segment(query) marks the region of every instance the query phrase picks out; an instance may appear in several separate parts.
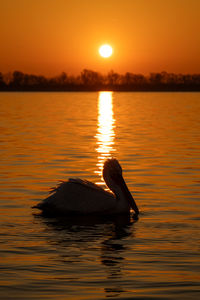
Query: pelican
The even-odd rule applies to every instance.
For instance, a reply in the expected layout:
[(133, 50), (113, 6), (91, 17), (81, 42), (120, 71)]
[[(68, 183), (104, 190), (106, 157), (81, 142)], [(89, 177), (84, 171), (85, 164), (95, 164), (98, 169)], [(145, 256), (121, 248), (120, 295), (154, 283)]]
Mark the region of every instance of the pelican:
[(113, 214), (129, 213), (131, 208), (132, 208), (137, 216), (139, 214), (139, 210), (122, 176), (122, 169), (119, 163), (116, 159), (112, 158), (106, 160), (103, 167), (103, 178), (110, 191), (107, 191), (95, 184), (86, 180), (72, 178), (67, 181), (62, 182), (56, 187), (51, 190), (50, 196), (45, 199), (32, 208), (40, 209), (43, 213), (47, 213), (53, 215), (59, 215), (80, 214), (84, 215), (89, 214), (98, 214), (102, 215)]

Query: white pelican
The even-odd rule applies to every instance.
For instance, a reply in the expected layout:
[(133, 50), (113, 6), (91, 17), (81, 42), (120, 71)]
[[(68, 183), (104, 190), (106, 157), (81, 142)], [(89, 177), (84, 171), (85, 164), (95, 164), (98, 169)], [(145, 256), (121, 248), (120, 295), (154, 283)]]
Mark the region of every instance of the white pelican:
[(53, 215), (84, 214), (98, 214), (102, 215), (111, 214), (130, 213), (131, 207), (138, 216), (139, 212), (138, 208), (122, 176), (122, 169), (118, 161), (112, 158), (105, 161), (103, 169), (103, 177), (105, 182), (111, 191), (107, 191), (95, 184), (86, 180), (76, 179), (70, 179), (66, 182), (61, 182), (57, 187), (52, 189), (51, 195), (32, 208), (38, 208), (44, 212)]

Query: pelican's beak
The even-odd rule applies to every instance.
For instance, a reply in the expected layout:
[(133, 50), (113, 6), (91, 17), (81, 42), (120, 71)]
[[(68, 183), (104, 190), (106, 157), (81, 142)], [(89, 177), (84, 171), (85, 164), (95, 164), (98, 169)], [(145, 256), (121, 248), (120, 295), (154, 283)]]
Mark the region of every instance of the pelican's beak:
[(122, 175), (120, 174), (115, 174), (113, 179), (114, 179), (115, 182), (119, 185), (122, 190), (122, 191), (124, 194), (129, 203), (130, 207), (134, 210), (137, 215), (139, 214), (139, 210), (134, 199), (131, 194), (126, 184)]

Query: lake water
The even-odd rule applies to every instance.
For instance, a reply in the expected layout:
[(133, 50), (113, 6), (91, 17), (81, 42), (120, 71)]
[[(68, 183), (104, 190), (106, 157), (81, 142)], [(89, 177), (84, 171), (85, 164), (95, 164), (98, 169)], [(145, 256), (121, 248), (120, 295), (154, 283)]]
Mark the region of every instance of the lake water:
[[(200, 299), (200, 93), (132, 93), (93, 92), (89, 93), (0, 93), (0, 128), (1, 154), (0, 233), (0, 299), (161, 299)], [(123, 167), (125, 180), (141, 211), (138, 221), (131, 216), (103, 219), (94, 217), (61, 219), (45, 218), (41, 216), (30, 207), (47, 196), (50, 187), (55, 186), (59, 180), (64, 180), (70, 177), (82, 177), (102, 185), (101, 172), (103, 160), (112, 156), (116, 157)]]

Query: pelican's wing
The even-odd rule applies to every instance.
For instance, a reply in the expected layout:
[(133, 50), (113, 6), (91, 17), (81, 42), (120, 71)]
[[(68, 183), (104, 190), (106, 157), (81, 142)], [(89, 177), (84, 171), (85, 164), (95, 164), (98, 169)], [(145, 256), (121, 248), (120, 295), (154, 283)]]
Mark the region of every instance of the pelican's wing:
[(62, 213), (64, 214), (71, 213), (87, 214), (94, 213), (111, 213), (114, 208), (116, 204), (116, 200), (115, 196), (111, 193), (106, 191), (97, 185), (91, 182), (85, 180), (77, 179), (70, 179), (66, 182), (61, 182), (56, 188), (52, 189), (50, 196), (36, 206), (38, 208), (44, 211), (55, 213)]
[(103, 189), (103, 188), (96, 184), (92, 182), (87, 180), (83, 180), (79, 178), (69, 178), (68, 182), (80, 184), (88, 187), (99, 191), (104, 192), (111, 194), (111, 192), (108, 192)]

